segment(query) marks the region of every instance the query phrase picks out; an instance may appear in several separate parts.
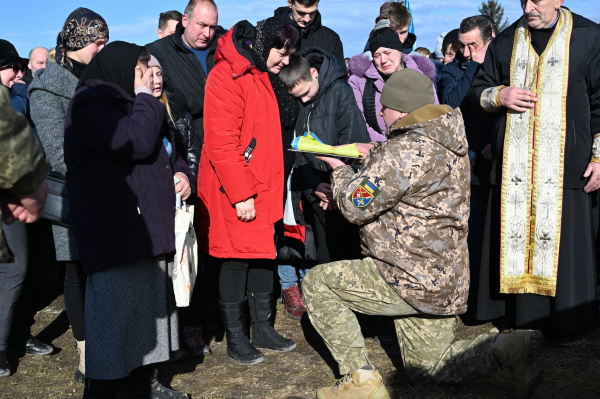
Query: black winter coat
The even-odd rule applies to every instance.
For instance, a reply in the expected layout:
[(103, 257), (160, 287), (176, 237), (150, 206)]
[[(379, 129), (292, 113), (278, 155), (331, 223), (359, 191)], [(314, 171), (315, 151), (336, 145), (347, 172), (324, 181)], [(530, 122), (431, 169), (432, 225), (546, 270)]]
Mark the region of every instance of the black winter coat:
[(174, 141), (176, 151), (178, 155), (182, 157), (190, 168), (194, 176), (194, 183), (190, 182), (196, 188), (201, 148), (200, 143), (195, 127), (193, 119), (188, 110), (185, 98), (179, 94), (169, 94), (168, 96), (171, 112), (173, 119), (167, 118), (168, 122)]
[[(185, 29), (179, 22), (175, 34), (168, 36), (146, 45), (147, 49), (157, 58), (162, 67), (164, 86), (168, 91), (178, 91), (185, 96), (191, 113), (200, 142), (202, 148), (204, 133), (203, 123), (204, 101), (204, 92), (207, 75), (196, 55), (183, 44), (181, 37)], [(225, 32), (221, 27), (217, 27), (214, 39), (209, 47), (209, 52), (207, 58), (207, 66), (209, 73), (214, 65), (214, 55), (216, 50), (218, 39)]]
[(194, 177), (194, 182), (190, 182), (190, 184), (196, 187), (200, 155), (200, 143), (195, 128), (192, 116), (188, 111), (184, 116), (175, 120), (174, 123), (169, 117), (169, 127), (175, 143), (175, 148), (178, 154), (182, 157), (189, 167)]
[[(340, 145), (354, 143), (370, 143), (370, 139), (362, 113), (358, 107), (352, 88), (347, 82), (346, 66), (332, 54), (320, 48), (314, 47), (309, 47), (298, 53), (307, 59), (312, 66), (319, 70), (319, 90), (312, 101), (302, 106), (296, 123), (296, 136), (302, 135), (308, 131), (314, 132), (326, 145)], [(329, 175), (331, 170), (325, 163), (317, 159), (314, 154), (303, 154), (299, 173), (295, 174), (294, 181), (295, 188), (308, 194), (322, 182), (330, 183)]]
[(290, 19), (290, 23), (294, 24), (301, 32), (302, 35), (301, 50), (311, 46), (319, 47), (331, 53), (338, 58), (343, 65), (345, 65), (344, 56), (343, 45), (339, 36), (336, 32), (329, 28), (322, 25), (320, 12), (318, 10), (312, 24), (305, 28), (300, 27), (297, 23), (290, 18), (291, 9), (288, 7), (280, 7), (274, 11), (274, 16), (279, 16)]
[[(595, 23), (573, 12), (573, 26), (570, 47), (568, 86), (566, 107), (567, 125), (564, 164), (564, 189), (582, 189), (588, 181), (583, 175), (591, 159), (593, 135), (600, 133), (600, 45), (600, 27)], [(481, 109), (480, 98), (483, 91), (489, 87), (510, 86), (511, 57), (518, 20), (499, 34), (490, 44), (483, 64), (474, 79), (468, 95), (469, 102), (474, 109)], [(497, 178), (500, 179), (500, 174), (506, 122), (506, 110), (489, 115), (493, 123), (492, 134), (492, 153), (498, 160)]]
[(174, 217), (175, 193), (173, 175), (178, 172), (185, 173), (191, 183), (193, 177), (188, 166), (174, 151), (170, 159), (163, 143), (162, 137), (172, 138), (165, 119), (166, 109), (162, 103), (151, 95), (142, 93), (133, 98), (118, 85), (88, 78), (73, 97), (68, 108), (65, 123), (64, 156), (67, 169), (66, 175), (73, 231), (84, 270), (89, 274), (146, 258), (175, 251)]

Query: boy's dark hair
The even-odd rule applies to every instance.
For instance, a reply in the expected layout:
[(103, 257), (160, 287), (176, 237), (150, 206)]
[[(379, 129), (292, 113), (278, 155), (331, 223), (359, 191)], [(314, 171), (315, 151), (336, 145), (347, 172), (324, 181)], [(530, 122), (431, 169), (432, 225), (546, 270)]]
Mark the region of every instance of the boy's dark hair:
[(159, 23), (158, 28), (163, 31), (166, 27), (169, 20), (175, 20), (179, 22), (182, 20), (182, 14), (175, 10), (171, 10), (173, 11), (169, 11), (161, 13), (159, 17)]
[(283, 67), (278, 75), (280, 80), (286, 89), (289, 91), (302, 82), (308, 82), (312, 80), (311, 67), (310, 63), (304, 58), (298, 55), (291, 55), (288, 65)]
[(315, 4), (319, 2), (319, 0), (291, 0), (291, 3), (294, 4), (299, 4), (305, 7), (311, 7)]
[(138, 56), (138, 62), (148, 62), (151, 60), (151, 56), (148, 50), (144, 47), (143, 47)]
[(290, 23), (283, 26), (274, 38), (271, 47), (280, 50), (285, 48), (285, 50), (299, 50), (301, 43), (301, 38), (299, 30), (295, 26)]
[(492, 27), (489, 20), (484, 16), (478, 15), (476, 16), (468, 17), (463, 20), (460, 25), (459, 32), (462, 34), (469, 32), (479, 27), (480, 32), (480, 36), (485, 45), (492, 36)]
[(391, 0), (385, 2), (380, 8), (380, 15), (376, 18), (376, 23), (382, 19), (389, 19), (391, 28), (396, 31), (407, 27), (411, 24), (412, 17), (408, 9), (404, 4), (404, 1), (399, 1)]
[(494, 37), (498, 35), (498, 32), (497, 25), (493, 18), (487, 15), (482, 15), (482, 17), (486, 18), (490, 24), (493, 34)]

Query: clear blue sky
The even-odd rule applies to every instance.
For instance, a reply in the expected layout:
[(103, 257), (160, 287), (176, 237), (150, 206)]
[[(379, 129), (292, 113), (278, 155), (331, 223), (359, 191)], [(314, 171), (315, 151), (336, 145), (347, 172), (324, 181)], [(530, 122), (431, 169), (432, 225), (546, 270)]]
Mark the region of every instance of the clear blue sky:
[[(2, 0), (0, 7), (0, 38), (11, 41), (22, 56), (26, 57), (30, 49), (36, 46), (54, 47), (56, 37), (69, 13), (80, 6), (90, 8), (104, 17), (109, 25), (111, 40), (124, 40), (143, 45), (156, 39), (159, 12), (175, 9), (183, 12), (187, 0), (143, 0), (139, 1), (123, 0), (84, 1), (66, 0)], [(342, 38), (346, 57), (361, 53), (380, 7), (384, 0), (321, 0), (319, 8), (325, 25), (335, 30)], [(457, 28), (463, 18), (478, 14), (477, 8), (482, 2), (475, 0), (411, 0), (416, 33), (418, 37), (417, 45), (433, 50), (440, 32)], [(227, 29), (239, 20), (246, 19), (253, 23), (273, 15), (273, 9), (287, 4), (285, 0), (216, 0), (219, 10), (219, 23)], [(600, 0), (565, 0), (565, 7), (596, 22), (600, 22)], [(520, 0), (500, 0), (505, 8), (505, 15), (511, 23), (521, 16)]]

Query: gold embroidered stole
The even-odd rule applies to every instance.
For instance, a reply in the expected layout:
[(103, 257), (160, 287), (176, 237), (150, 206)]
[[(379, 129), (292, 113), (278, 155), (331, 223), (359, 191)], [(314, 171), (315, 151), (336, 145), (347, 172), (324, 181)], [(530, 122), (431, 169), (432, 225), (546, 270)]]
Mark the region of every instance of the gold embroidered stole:
[(522, 114), (508, 109), (503, 157), (501, 222), (501, 293), (531, 293), (550, 296), (555, 296), (561, 229), (563, 190), (564, 156), (566, 132), (566, 103), (568, 83), (570, 41), (573, 23), (571, 12), (561, 7), (558, 22), (545, 50), (539, 57), (531, 45), (530, 33), (525, 17), (521, 19), (516, 31), (511, 62), (511, 86), (530, 89), (538, 95), (538, 102), (534, 108)]

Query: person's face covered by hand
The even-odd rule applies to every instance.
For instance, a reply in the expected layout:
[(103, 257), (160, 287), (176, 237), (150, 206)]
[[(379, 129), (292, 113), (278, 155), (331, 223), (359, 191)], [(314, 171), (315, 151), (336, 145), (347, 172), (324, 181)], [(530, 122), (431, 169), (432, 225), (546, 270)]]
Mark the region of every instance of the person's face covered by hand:
[(459, 33), (459, 48), (463, 55), (467, 61), (474, 61), (479, 63), (483, 63), (487, 49), (491, 40), (490, 38), (485, 44), (481, 36), (481, 29), (476, 28), (466, 33)]
[(134, 90), (142, 86), (145, 86), (152, 91), (154, 87), (153, 80), (153, 71), (151, 67), (149, 69), (147, 61), (139, 61), (139, 59), (135, 69), (135, 73)]
[(402, 57), (402, 53), (397, 50), (384, 47), (380, 47), (373, 55), (373, 61), (375, 66), (379, 73), (385, 76), (389, 76), (401, 68)]

